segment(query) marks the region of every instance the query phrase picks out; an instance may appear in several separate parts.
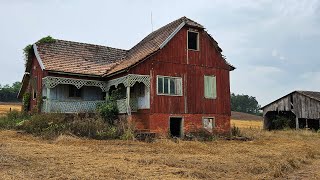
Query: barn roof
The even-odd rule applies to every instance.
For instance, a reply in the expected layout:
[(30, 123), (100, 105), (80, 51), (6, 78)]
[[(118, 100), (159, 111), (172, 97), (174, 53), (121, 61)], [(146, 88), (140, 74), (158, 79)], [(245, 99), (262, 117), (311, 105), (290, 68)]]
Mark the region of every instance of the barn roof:
[(260, 108), (263, 109), (268, 106), (280, 100), (281, 99), (282, 99), (294, 93), (298, 93), (313, 99), (320, 102), (320, 92), (312, 91), (304, 91), (298, 90), (294, 91), (282, 97), (277, 99), (274, 101), (273, 101), (270, 103)]
[[(182, 17), (166, 25), (151, 33), (136, 45), (129, 50), (113, 48), (105, 46), (83, 43), (61, 40), (57, 40), (51, 43), (36, 43), (34, 46), (35, 53), (43, 69), (50, 71), (71, 73), (88, 75), (105, 76), (115, 73), (128, 68), (134, 65), (155, 53), (166, 45), (170, 40), (182, 27), (186, 26), (204, 29), (204, 27), (198, 23), (185, 17)], [(208, 34), (209, 37), (218, 51), (222, 53), (222, 49), (218, 45), (218, 43), (214, 40), (210, 34)], [(229, 66), (231, 70), (236, 69), (224, 59)]]

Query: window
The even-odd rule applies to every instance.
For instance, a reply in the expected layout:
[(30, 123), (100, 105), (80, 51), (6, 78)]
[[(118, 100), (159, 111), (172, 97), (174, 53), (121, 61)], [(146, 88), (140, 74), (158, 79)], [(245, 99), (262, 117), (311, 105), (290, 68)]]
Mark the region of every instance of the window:
[(205, 98), (212, 99), (216, 99), (217, 95), (216, 86), (216, 77), (214, 76), (204, 76), (204, 94)]
[(81, 98), (81, 89), (79, 89), (76, 87), (72, 85), (69, 85), (69, 97), (76, 98)]
[(197, 32), (192, 31), (188, 31), (188, 49), (191, 50), (199, 50), (199, 33)]
[(157, 91), (159, 95), (164, 95), (181, 96), (182, 94), (182, 78), (178, 77), (174, 77), (158, 76), (157, 81)]
[(213, 117), (203, 117), (202, 120), (203, 124), (203, 128), (209, 131), (210, 132), (212, 132), (213, 128), (215, 128), (215, 118)]

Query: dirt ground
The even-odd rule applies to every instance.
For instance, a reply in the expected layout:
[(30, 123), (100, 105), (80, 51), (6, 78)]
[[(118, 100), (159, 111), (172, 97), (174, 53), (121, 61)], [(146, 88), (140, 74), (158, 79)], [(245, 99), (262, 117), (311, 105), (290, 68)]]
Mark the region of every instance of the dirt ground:
[(320, 151), (319, 147), (320, 139), (320, 134), (303, 131), (288, 131), (268, 132), (255, 129), (241, 131), (247, 136), (254, 137), (254, 141), (237, 141), (217, 140), (212, 142), (182, 141), (175, 141), (164, 139), (151, 143), (114, 140), (103, 141), (82, 139), (70, 136), (61, 136), (54, 141), (50, 141), (11, 131), (0, 131), (0, 179), (130, 179), (237, 179), (319, 179), (318, 167), (320, 166)]

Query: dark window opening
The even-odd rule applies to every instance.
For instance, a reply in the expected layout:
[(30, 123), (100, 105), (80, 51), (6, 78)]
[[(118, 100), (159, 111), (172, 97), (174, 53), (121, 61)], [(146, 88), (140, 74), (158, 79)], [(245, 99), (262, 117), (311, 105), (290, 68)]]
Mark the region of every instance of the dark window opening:
[(188, 31), (188, 49), (194, 50), (198, 50), (198, 35), (200, 35), (196, 32), (194, 32)]
[(69, 85), (69, 97), (76, 98), (81, 98), (81, 89), (79, 89), (76, 87), (72, 85)]
[(36, 99), (37, 97), (37, 93), (35, 89), (33, 89), (33, 99)]
[(181, 133), (182, 127), (182, 118), (178, 118), (174, 117), (172, 118), (170, 118), (170, 133), (172, 137), (181, 137), (182, 135), (182, 131)]

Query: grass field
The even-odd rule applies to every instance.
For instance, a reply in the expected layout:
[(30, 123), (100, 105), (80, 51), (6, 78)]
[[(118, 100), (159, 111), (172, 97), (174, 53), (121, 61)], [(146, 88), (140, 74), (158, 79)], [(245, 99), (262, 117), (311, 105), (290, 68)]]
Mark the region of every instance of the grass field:
[(82, 139), (69, 136), (61, 136), (53, 141), (42, 140), (31, 136), (13, 131), (0, 131), (0, 178), (5, 179), (215, 179), (219, 178), (226, 179), (272, 179), (276, 178), (303, 179), (320, 179), (318, 168), (320, 164), (320, 151), (318, 147), (320, 142), (320, 134), (304, 131), (283, 131), (269, 132), (256, 129), (243, 129), (242, 132), (248, 136), (254, 137), (254, 141), (237, 141), (217, 140), (212, 142), (180, 141), (175, 142), (166, 139), (158, 140), (153, 143), (113, 140), (103, 141)]
[(13, 103), (0, 103), (0, 116), (3, 115), (4, 115), (11, 110), (10, 109), (10, 107), (12, 111), (13, 110), (21, 111), (22, 104), (21, 106), (21, 104)]

